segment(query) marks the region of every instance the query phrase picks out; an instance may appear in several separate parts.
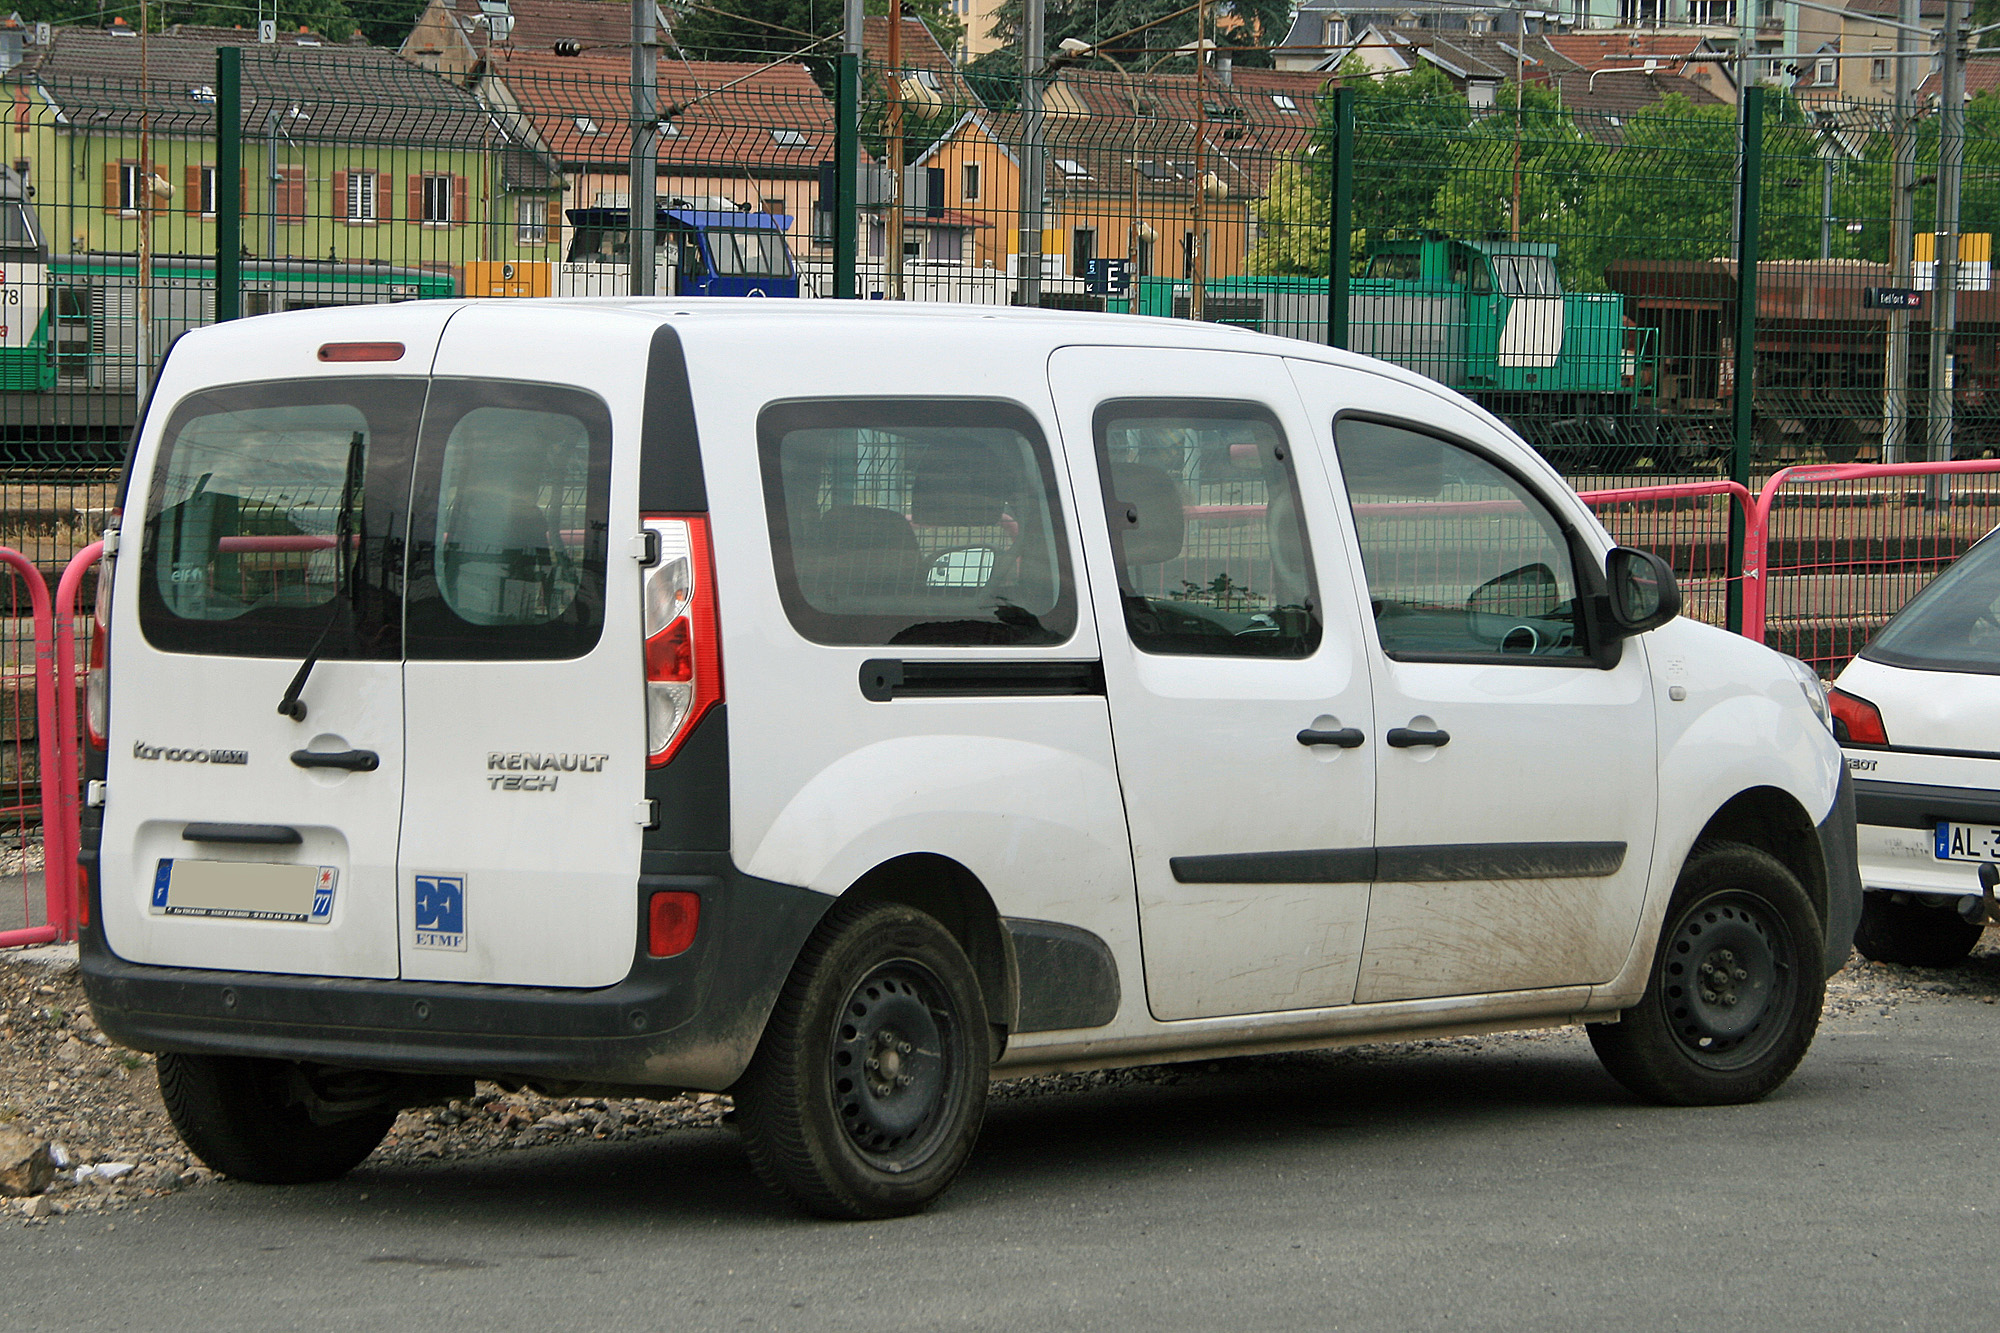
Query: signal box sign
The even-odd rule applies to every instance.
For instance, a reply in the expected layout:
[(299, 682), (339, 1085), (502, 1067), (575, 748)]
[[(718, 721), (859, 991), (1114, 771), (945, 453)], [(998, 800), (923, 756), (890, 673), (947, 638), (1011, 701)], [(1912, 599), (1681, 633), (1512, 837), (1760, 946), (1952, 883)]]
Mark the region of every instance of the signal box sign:
[(1124, 258), (1092, 258), (1084, 262), (1084, 274), (1086, 290), (1090, 293), (1101, 295), (1124, 295), (1130, 289), (1129, 261)]
[(528, 298), (549, 296), (552, 292), (552, 264), (547, 261), (470, 261), (465, 266), (465, 295), (473, 297), (505, 297)]
[(1912, 288), (1870, 287), (1864, 289), (1864, 308), (1873, 309), (1908, 310), (1921, 310), (1923, 303), (1923, 291)]

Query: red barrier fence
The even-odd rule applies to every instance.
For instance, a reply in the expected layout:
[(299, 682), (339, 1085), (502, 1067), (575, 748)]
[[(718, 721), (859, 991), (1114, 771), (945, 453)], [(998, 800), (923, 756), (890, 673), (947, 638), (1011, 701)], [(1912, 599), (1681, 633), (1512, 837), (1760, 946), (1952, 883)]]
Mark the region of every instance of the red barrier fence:
[[(0, 563), (8, 567), (9, 597), (4, 667), (7, 687), (4, 748), (0, 753), (8, 825), (0, 868), (1, 912), (0, 947), (46, 943), (74, 937), (67, 868), (75, 859), (56, 850), (75, 844), (48, 837), (48, 830), (61, 828), (60, 793), (63, 787), (57, 749), (56, 693), (50, 686), (54, 670), (54, 627), (47, 585), (36, 566), (17, 551), (0, 546)], [(38, 810), (43, 831), (42, 865), (38, 872), (29, 816)], [(24, 590), (32, 638), (24, 645), (19, 636)], [(32, 647), (32, 665), (22, 662), (22, 649)]]

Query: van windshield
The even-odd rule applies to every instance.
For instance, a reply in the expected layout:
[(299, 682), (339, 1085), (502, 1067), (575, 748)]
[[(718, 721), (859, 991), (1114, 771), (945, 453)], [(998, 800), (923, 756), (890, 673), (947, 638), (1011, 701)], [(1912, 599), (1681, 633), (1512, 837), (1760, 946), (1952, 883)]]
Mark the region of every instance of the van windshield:
[[(394, 658), (400, 654), (399, 574), (387, 567), (406, 519), (411, 454), (424, 394), (423, 381), (349, 379), (241, 386), (194, 395), (179, 405), (167, 427), (149, 494), (142, 552), (141, 624), (149, 640), (165, 650), (253, 656), (302, 656), (326, 633), (318, 655), (328, 658)], [(347, 479), (358, 453), (359, 494)], [(352, 601), (345, 614), (329, 604), (343, 594)]]
[(1989, 535), (1921, 591), (1865, 647), (1860, 656), (1886, 664), (1917, 669), (2000, 675), (2000, 541)]

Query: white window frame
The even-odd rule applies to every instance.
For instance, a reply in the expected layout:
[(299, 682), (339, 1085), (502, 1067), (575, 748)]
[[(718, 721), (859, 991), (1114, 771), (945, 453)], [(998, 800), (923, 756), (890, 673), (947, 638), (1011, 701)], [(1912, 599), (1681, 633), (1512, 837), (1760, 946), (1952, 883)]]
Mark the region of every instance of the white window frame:
[(199, 215), (203, 217), (214, 217), (217, 211), (217, 174), (214, 165), (203, 164), (198, 167), (197, 185), (198, 191), (197, 206)]
[(519, 196), (516, 200), (516, 243), (523, 245), (544, 245), (548, 243), (548, 200), (541, 196)]
[(977, 162), (962, 163), (961, 184), (961, 197), (964, 202), (971, 203), (980, 201), (983, 182), (982, 164)]
[(142, 165), (134, 161), (120, 161), (119, 166), (119, 203), (118, 210), (121, 214), (136, 215), (142, 207), (145, 190)]
[(422, 215), (419, 221), (426, 225), (439, 226), (453, 225), (460, 220), (453, 216), (455, 179), (452, 175), (426, 173), (421, 176), (421, 193)]
[(380, 218), (379, 179), (373, 171), (350, 170), (346, 173), (346, 197), (343, 202), (345, 219), (349, 224), (378, 222)]

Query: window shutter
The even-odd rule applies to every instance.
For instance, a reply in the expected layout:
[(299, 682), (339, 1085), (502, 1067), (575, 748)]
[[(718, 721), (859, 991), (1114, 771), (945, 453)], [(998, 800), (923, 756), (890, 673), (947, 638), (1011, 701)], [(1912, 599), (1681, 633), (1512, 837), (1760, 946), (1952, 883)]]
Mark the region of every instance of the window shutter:
[(468, 221), (468, 178), (454, 174), (452, 178), (452, 214), (451, 221), (455, 226)]
[(183, 192), (184, 210), (186, 214), (198, 216), (201, 212), (201, 190), (202, 168), (197, 164), (184, 165), (183, 176)]
[(120, 163), (113, 161), (104, 163), (104, 184), (103, 207), (105, 212), (114, 213), (119, 212), (120, 196)]
[(418, 173), (412, 173), (407, 179), (407, 216), (410, 221), (419, 222), (424, 221), (423, 177)]
[(333, 175), (333, 207), (330, 211), (336, 221), (354, 221), (349, 195), (349, 172), (345, 170), (336, 170)]
[(379, 220), (386, 222), (393, 220), (393, 177), (388, 173), (376, 173), (375, 197)]
[(279, 168), (280, 180), (273, 182), (275, 211), (278, 217), (286, 221), (297, 222), (304, 220), (306, 197), (304, 166), (284, 166)]

